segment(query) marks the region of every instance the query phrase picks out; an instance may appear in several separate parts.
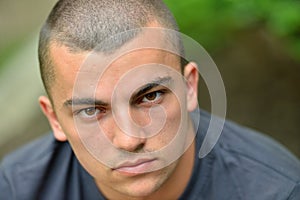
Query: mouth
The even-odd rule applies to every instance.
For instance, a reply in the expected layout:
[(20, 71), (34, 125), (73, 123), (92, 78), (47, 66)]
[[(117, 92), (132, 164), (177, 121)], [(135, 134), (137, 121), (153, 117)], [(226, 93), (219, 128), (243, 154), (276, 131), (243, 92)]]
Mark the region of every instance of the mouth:
[(146, 173), (151, 172), (154, 166), (156, 159), (138, 159), (140, 160), (132, 161), (127, 161), (121, 164), (117, 167), (112, 169), (114, 171), (116, 171), (121, 174), (127, 176), (132, 176)]

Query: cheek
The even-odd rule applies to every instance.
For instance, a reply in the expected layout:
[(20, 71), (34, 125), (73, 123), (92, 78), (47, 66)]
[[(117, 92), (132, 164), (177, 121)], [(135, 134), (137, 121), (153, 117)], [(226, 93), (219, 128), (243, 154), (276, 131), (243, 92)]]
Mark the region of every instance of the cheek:
[(77, 128), (74, 123), (73, 119), (64, 121), (69, 123), (64, 124), (63, 128), (66, 135), (67, 135), (68, 141), (70, 144), (78, 160), (83, 167), (94, 177), (103, 177), (100, 179), (106, 180), (108, 176), (108, 174), (109, 168), (104, 165), (92, 156), (85, 146), (83, 145), (82, 138), (78, 136)]
[(80, 136), (79, 135), (80, 131), (82, 128), (81, 129), (79, 124), (76, 125), (76, 120), (75, 122), (71, 114), (72, 113), (56, 113), (58, 114), (58, 118), (60, 122), (61, 127), (76, 156), (80, 161), (88, 162), (89, 160), (93, 160), (89, 157), (91, 157), (86, 149), (83, 144)]
[(68, 140), (70, 144), (74, 144), (74, 146), (80, 144), (79, 135), (78, 137), (77, 126), (76, 128), (75, 123), (71, 115), (66, 114), (62, 117), (60, 117), (60, 122), (62, 129)]
[(167, 120), (166, 119), (167, 124), (166, 125), (171, 127), (167, 127), (170, 129), (175, 129), (177, 130), (179, 128), (181, 120), (182, 120), (182, 115), (181, 117), (182, 111), (182, 103), (180, 104), (178, 100), (175, 96), (172, 96), (172, 98), (169, 102), (167, 106), (164, 108), (166, 108)]
[(181, 121), (182, 120), (181, 113), (180, 105), (177, 100), (169, 101), (172, 102), (167, 104), (169, 105), (165, 106), (165, 108), (166, 118), (165, 123), (159, 135), (157, 135), (157, 140), (159, 140), (161, 144), (161, 146), (165, 146), (169, 144), (179, 132)]

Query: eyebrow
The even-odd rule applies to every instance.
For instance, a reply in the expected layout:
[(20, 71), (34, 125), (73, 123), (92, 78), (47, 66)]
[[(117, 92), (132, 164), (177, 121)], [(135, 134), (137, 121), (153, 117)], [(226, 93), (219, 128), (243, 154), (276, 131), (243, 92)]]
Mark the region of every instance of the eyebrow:
[[(68, 100), (67, 100), (62, 104), (66, 107), (77, 105), (91, 105), (104, 106), (108, 106), (108, 103), (98, 100), (94, 98), (73, 98)], [(166, 77), (158, 78), (147, 84), (141, 87), (138, 91), (138, 92), (133, 95), (134, 96), (139, 96), (156, 87), (160, 85), (169, 83), (169, 82), (173, 79), (169, 76)]]
[(165, 77), (159, 78), (141, 87), (138, 91), (138, 92), (133, 95), (133, 96), (137, 96), (137, 97), (156, 87), (160, 85), (166, 84), (170, 82), (171, 82), (172, 78), (168, 76), (169, 77)]
[(67, 100), (62, 104), (65, 106), (65, 107), (77, 105), (94, 105), (103, 106), (107, 106), (108, 104), (100, 100), (97, 100), (93, 98), (75, 98)]

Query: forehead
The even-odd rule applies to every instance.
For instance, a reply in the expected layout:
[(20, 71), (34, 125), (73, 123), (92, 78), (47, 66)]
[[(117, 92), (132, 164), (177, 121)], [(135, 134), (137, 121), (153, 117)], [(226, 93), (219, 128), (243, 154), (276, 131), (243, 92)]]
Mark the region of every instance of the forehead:
[(117, 73), (129, 70), (133, 68), (149, 64), (156, 64), (165, 65), (172, 68), (176, 70), (180, 70), (180, 56), (174, 54), (165, 50), (149, 48), (143, 49), (138, 49), (131, 51), (125, 53), (121, 55), (105, 55), (101, 53), (91, 52), (81, 52), (75, 53), (70, 51), (69, 47), (53, 44), (55, 45), (51, 45), (50, 52), (51, 60), (52, 60), (55, 73), (58, 77), (63, 76), (66, 78), (72, 78), (80, 73), (87, 72), (95, 73), (99, 72), (108, 73)]
[[(158, 65), (170, 67), (179, 72), (180, 70), (180, 60), (178, 56), (169, 52), (163, 50), (147, 48), (149, 49), (138, 49), (124, 54), (120, 56), (106, 55), (99, 53), (84, 52), (76, 53), (71, 52), (67, 47), (55, 44), (53, 44), (50, 49), (50, 53), (55, 72), (55, 82), (52, 88), (52, 93), (53, 99), (66, 99), (71, 97), (74, 86), (80, 84), (84, 87), (89, 84), (95, 84), (97, 83), (102, 95), (107, 96), (112, 91), (114, 86), (119, 80), (125, 74), (134, 69), (143, 66)], [(150, 67), (146, 67), (141, 77), (142, 78), (154, 73), (159, 76), (160, 69), (156, 67), (154, 72)], [(84, 83), (78, 81), (78, 76), (84, 76)], [(139, 71), (141, 75), (141, 70), (139, 70)], [(99, 79), (100, 75), (102, 79)], [(134, 75), (132, 78), (136, 78)], [(86, 82), (90, 80), (90, 83)]]

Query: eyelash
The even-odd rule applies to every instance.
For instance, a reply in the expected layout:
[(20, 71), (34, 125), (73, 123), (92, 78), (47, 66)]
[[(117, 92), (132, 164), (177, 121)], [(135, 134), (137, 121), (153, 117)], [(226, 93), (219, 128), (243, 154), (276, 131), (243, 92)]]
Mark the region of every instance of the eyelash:
[[(102, 115), (106, 113), (106, 109), (105, 108), (89, 107), (87, 108), (81, 109), (75, 112), (75, 115), (78, 116), (83, 119), (93, 119), (101, 117), (97, 115)], [(86, 113), (90, 110), (95, 111), (94, 114), (90, 115)]]
[[(138, 98), (137, 103), (140, 104), (148, 106), (152, 106), (154, 104), (158, 104), (162, 100), (162, 96), (168, 91), (164, 90), (159, 90), (157, 91), (150, 92), (146, 94), (145, 94)], [(147, 95), (152, 95), (155, 94), (155, 99), (153, 100), (146, 100), (146, 101), (143, 99), (147, 98)]]

